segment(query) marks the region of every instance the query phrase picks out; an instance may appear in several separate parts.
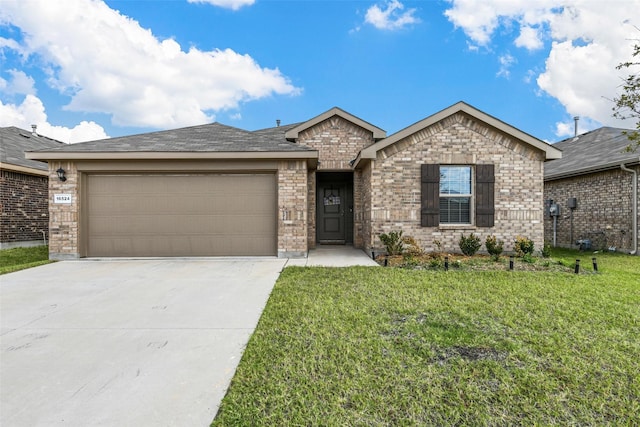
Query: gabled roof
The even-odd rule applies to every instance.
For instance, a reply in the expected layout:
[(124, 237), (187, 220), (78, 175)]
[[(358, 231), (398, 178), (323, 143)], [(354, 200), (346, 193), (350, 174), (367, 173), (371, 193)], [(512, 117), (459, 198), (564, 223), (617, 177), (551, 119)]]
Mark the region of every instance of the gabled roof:
[(316, 158), (318, 154), (315, 150), (289, 142), (284, 137), (285, 129), (278, 128), (266, 129), (256, 133), (217, 123), (203, 125), (86, 142), (68, 145), (58, 148), (28, 153), (28, 158), (37, 159), (133, 159), (149, 158), (160, 159), (216, 158)]
[(545, 163), (544, 180), (550, 180), (596, 172), (609, 169), (619, 168), (621, 163), (625, 163), (627, 166), (640, 164), (640, 152), (628, 152), (624, 149), (631, 144), (624, 132), (632, 132), (632, 130), (608, 127), (603, 127), (556, 143), (554, 147), (562, 150), (563, 154), (562, 159), (555, 160)]
[(545, 153), (545, 159), (559, 159), (562, 155), (561, 151), (546, 143), (505, 123), (500, 120), (481, 111), (463, 102), (459, 102), (453, 105), (387, 137), (363, 149), (355, 162), (355, 166), (362, 159), (375, 159), (378, 151), (383, 149), (458, 112), (463, 112), (486, 124), (499, 130)]
[(2, 127), (0, 130), (0, 168), (39, 175), (48, 175), (48, 165), (42, 162), (25, 158), (25, 151), (47, 149), (54, 149), (65, 145), (61, 142), (32, 132), (15, 127)]
[(386, 137), (386, 131), (375, 126), (341, 109), (337, 107), (334, 107), (329, 110), (315, 117), (292, 128), (286, 132), (285, 136), (287, 140), (293, 141), (297, 139), (299, 135), (299, 133), (316, 125), (334, 116), (338, 116), (363, 128), (372, 132), (374, 140), (378, 140)]

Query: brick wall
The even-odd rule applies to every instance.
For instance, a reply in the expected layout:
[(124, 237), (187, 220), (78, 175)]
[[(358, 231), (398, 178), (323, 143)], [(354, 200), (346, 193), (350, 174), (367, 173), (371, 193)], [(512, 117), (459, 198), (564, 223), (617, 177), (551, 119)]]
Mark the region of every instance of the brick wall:
[(7, 246), (21, 242), (38, 241), (44, 243), (43, 231), (48, 238), (48, 225), (49, 221), (48, 206), (48, 177), (31, 175), (5, 170), (1, 170), (0, 175), (0, 243)]
[[(319, 154), (318, 171), (353, 171), (349, 162), (355, 158), (361, 150), (374, 142), (372, 132), (362, 128), (338, 116), (334, 116), (300, 132), (297, 142), (317, 150)], [(314, 248), (316, 244), (316, 183), (315, 170), (309, 174), (308, 185), (308, 240), (309, 248)], [(362, 225), (359, 219), (363, 217), (362, 210), (362, 199), (360, 191), (363, 182), (358, 176), (359, 172), (355, 172), (354, 177), (354, 247), (362, 247), (363, 241)]]
[[(632, 220), (632, 174), (618, 169), (613, 170), (545, 182), (545, 200), (552, 199), (561, 207), (561, 215), (557, 218), (556, 235), (556, 245), (560, 247), (571, 247), (576, 248), (575, 241), (579, 239), (590, 239), (594, 249), (606, 249), (614, 246), (617, 250), (628, 251), (633, 249), (632, 239), (633, 235)], [(544, 223), (545, 227), (545, 239), (547, 243), (553, 245), (553, 218), (545, 214)], [(572, 213), (568, 206), (568, 200), (574, 196), (577, 200), (577, 207)], [(570, 230), (573, 216), (573, 236)], [(634, 169), (640, 173), (640, 166)]]
[[(51, 259), (72, 259), (80, 257), (79, 238), (79, 214), (81, 199), (80, 189), (82, 176), (77, 173), (76, 165), (72, 162), (58, 162), (54, 161), (49, 163), (49, 203), (50, 220), (49, 225), (50, 232), (49, 253)], [(72, 198), (72, 203), (68, 204), (53, 203), (54, 194), (70, 194)], [(58, 179), (56, 170), (61, 167), (66, 171), (67, 180), (63, 182)]]
[[(459, 252), (458, 240), (463, 233), (467, 235), (472, 232), (480, 237), (483, 243), (489, 234), (505, 241), (505, 251), (512, 251), (515, 237), (521, 234), (532, 239), (539, 250), (542, 246), (544, 237), (543, 222), (543, 153), (462, 113), (457, 113), (380, 151), (371, 168), (371, 231), (365, 242), (366, 249), (381, 248), (379, 234), (401, 229), (406, 236), (413, 236), (424, 250), (435, 250), (434, 240), (439, 240), (446, 251)], [(420, 166), (426, 163), (471, 165), (480, 164), (495, 164), (495, 226), (489, 228), (465, 226), (420, 227), (421, 196)]]
[(307, 198), (308, 187), (307, 180), (307, 167), (305, 161), (283, 161), (279, 163), (278, 176), (278, 204), (279, 208), (278, 231), (278, 257), (301, 256), (307, 253), (308, 228), (307, 219), (307, 211), (308, 207)]

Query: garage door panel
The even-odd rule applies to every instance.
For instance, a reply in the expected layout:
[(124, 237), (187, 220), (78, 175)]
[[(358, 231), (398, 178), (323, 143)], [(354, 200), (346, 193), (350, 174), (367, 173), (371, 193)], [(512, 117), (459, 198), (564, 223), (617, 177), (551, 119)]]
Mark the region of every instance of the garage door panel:
[(232, 175), (209, 174), (205, 175), (87, 175), (87, 219), (86, 223), (88, 256), (214, 256), (237, 255), (275, 255), (277, 244), (277, 194), (274, 174), (236, 174)]

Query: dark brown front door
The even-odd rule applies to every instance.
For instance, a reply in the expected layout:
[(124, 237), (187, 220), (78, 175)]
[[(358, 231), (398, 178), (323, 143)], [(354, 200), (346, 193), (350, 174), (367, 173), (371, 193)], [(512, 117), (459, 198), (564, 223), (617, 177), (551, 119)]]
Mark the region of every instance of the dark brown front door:
[(327, 243), (344, 244), (346, 241), (345, 216), (345, 211), (350, 208), (346, 206), (347, 200), (347, 186), (335, 183), (321, 183), (318, 189), (318, 225), (318, 241), (321, 243)]

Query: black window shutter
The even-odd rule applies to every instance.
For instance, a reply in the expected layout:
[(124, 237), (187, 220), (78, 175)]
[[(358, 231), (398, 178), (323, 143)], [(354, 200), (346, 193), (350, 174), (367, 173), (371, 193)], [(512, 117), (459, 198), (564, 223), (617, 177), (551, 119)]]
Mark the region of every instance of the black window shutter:
[(493, 164), (480, 164), (475, 166), (476, 172), (476, 213), (476, 226), (481, 227), (494, 227), (494, 222), (495, 211), (494, 202), (494, 189), (495, 185), (494, 166)]
[(421, 164), (421, 226), (426, 227), (435, 227), (439, 225), (439, 189), (440, 173), (438, 164)]

